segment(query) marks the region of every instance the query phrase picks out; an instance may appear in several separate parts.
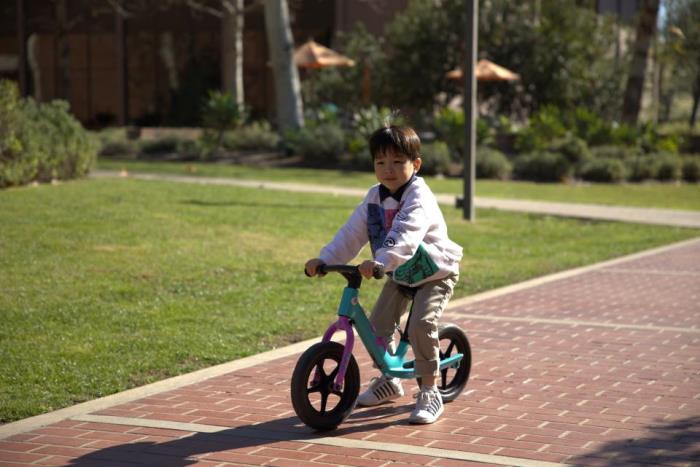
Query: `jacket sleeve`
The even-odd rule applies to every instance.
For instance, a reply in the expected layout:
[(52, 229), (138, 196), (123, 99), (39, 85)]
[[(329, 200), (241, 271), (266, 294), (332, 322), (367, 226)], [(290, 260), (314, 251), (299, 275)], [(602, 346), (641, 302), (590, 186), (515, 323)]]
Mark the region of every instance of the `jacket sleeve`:
[(406, 198), (405, 204), (395, 216), (391, 228), (386, 237), (382, 247), (375, 252), (375, 260), (385, 265), (386, 271), (393, 271), (413, 257), (424, 238), (430, 226), (430, 219), (425, 209), (417, 196)]
[(345, 264), (355, 258), (368, 241), (367, 222), (367, 199), (358, 205), (346, 223), (338, 231), (331, 242), (322, 249), (319, 256), (322, 261), (327, 264)]

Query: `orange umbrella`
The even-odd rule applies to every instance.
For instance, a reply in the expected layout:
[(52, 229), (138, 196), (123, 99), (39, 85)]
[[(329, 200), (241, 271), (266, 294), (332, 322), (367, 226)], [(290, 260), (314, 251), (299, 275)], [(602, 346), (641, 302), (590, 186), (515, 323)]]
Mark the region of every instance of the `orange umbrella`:
[(351, 59), (333, 50), (319, 44), (312, 40), (310, 40), (295, 50), (294, 59), (296, 65), (303, 68), (320, 68), (338, 66), (354, 66), (355, 62)]
[[(520, 79), (519, 75), (503, 67), (485, 59), (480, 59), (475, 68), (475, 75), (477, 80), (484, 81), (515, 81)], [(463, 71), (459, 68), (447, 72), (446, 77), (449, 79), (453, 79), (458, 80), (463, 78)]]

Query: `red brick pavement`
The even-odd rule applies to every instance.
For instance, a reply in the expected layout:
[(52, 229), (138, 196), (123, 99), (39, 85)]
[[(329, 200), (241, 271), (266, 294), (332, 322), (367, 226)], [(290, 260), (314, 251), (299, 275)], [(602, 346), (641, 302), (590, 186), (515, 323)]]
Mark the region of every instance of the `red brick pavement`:
[[(106, 409), (92, 415), (138, 419), (113, 423), (72, 419), (0, 440), (0, 465), (47, 465), (110, 466), (135, 464), (173, 466), (196, 465), (434, 465), (521, 465), (529, 461), (591, 465), (698, 465), (700, 454), (700, 241), (677, 249), (607, 267), (450, 310), (450, 319), (468, 331), (473, 350), (473, 369), (466, 392), (447, 406), (441, 421), (429, 426), (412, 426), (405, 421), (413, 403), (410, 393), (395, 403), (368, 409), (359, 409), (336, 432), (318, 435), (299, 423), (290, 405), (289, 379), (298, 354)], [(364, 380), (373, 374), (368, 356), (362, 351), (356, 353)], [(146, 426), (156, 421), (174, 422), (180, 430)], [(197, 427), (223, 427), (221, 432), (204, 432)]]

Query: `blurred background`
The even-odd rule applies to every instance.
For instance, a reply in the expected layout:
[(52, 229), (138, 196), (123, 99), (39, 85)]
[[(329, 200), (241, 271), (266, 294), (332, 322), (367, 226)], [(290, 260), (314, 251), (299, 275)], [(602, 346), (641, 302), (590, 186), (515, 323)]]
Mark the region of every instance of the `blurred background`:
[[(97, 132), (98, 152), (104, 156), (139, 157), (167, 154), (170, 159), (246, 161), (244, 151), (272, 152), (292, 164), (368, 170), (367, 134), (388, 119), (418, 127), (429, 159), (425, 172), (459, 177), (464, 150), (463, 75), (460, 68), (465, 59), (465, 0), (289, 0), (281, 3), (258, 0), (12, 0), (0, 5), (0, 77), (15, 83), (18, 98), (32, 98), (35, 102), (66, 101), (70, 112), (84, 127)], [(696, 181), (700, 172), (695, 154), (700, 153), (700, 135), (695, 124), (700, 96), (700, 0), (539, 0), (528, 2), (480, 0), (478, 11), (478, 57), (488, 68), (477, 70), (477, 101), (478, 177), (556, 181), (576, 179), (608, 182), (659, 178), (660, 165), (667, 165), (659, 179)]]

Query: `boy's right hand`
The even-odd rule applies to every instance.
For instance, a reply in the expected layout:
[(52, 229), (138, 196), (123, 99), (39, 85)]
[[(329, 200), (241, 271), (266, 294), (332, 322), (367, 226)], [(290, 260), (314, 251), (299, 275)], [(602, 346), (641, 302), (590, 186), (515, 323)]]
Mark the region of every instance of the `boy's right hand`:
[(312, 277), (318, 274), (318, 269), (320, 266), (325, 264), (320, 258), (314, 258), (307, 261), (305, 265), (305, 271), (308, 276)]

